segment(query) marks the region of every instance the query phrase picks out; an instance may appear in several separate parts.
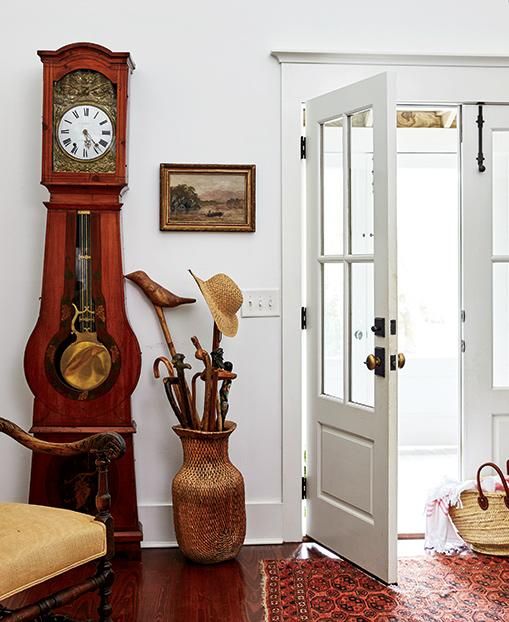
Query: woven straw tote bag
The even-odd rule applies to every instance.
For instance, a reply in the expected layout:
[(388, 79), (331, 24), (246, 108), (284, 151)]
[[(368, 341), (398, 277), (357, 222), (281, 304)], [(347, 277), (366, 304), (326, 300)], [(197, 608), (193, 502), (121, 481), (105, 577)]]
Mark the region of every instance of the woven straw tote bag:
[[(464, 491), (461, 495), (461, 500), (463, 507), (450, 507), (449, 513), (456, 528), (461, 537), (471, 546), (474, 551), (481, 553), (502, 556), (509, 556), (509, 488), (506, 480), (500, 468), (495, 463), (485, 463), (479, 467), (477, 474), (477, 490), (471, 491)], [(481, 472), (486, 466), (494, 469), (500, 477), (504, 490), (486, 493), (482, 490), (481, 481)], [(509, 470), (509, 460), (507, 466)]]

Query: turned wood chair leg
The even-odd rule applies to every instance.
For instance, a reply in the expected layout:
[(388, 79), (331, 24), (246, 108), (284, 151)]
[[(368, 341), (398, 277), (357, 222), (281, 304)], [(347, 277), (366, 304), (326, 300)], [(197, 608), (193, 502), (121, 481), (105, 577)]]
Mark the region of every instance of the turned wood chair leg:
[(99, 617), (99, 622), (112, 622), (112, 608), (110, 598), (111, 600), (112, 587), (114, 580), (114, 574), (111, 562), (104, 559), (99, 562), (97, 575), (104, 575), (104, 581), (99, 588), (100, 604), (98, 609)]

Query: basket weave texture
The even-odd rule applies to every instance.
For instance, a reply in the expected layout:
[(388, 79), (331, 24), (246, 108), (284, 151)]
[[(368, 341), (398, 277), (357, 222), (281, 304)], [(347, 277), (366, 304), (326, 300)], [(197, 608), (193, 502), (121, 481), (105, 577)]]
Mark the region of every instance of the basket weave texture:
[(463, 507), (449, 507), (449, 513), (454, 524), (461, 537), (477, 552), (487, 554), (503, 556), (509, 556), (509, 511), (504, 502), (505, 492), (484, 493), (489, 503), (487, 510), (482, 510), (479, 505), (478, 500), (479, 495), (477, 491), (466, 491), (461, 494), (461, 500)]
[(174, 524), (178, 544), (183, 554), (193, 561), (204, 564), (217, 563), (235, 558), (244, 542), (246, 526), (244, 481), (240, 472), (230, 461), (228, 454), (228, 438), (237, 426), (234, 422), (226, 422), (224, 432), (205, 432), (174, 426), (173, 429), (180, 438), (183, 446), (183, 464), (173, 480), (172, 489)]

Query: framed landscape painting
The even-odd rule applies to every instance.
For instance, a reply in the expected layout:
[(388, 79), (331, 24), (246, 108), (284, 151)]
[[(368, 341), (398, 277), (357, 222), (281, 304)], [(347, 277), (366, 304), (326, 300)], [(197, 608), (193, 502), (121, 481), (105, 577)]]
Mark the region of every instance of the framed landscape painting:
[(171, 164), (161, 163), (160, 168), (160, 230), (165, 231), (222, 231), (255, 232), (255, 165), (213, 165)]

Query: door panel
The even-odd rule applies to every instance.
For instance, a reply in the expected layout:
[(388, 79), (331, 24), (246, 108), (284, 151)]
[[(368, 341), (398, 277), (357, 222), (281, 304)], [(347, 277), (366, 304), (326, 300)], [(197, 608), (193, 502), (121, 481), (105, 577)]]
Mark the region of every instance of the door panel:
[(473, 477), (479, 464), (492, 460), (503, 466), (509, 457), (509, 321), (509, 106), (485, 105), (483, 109), (483, 147), (485, 171), (479, 172), (476, 157), (478, 150), (478, 106), (463, 106), (463, 166), (462, 179), (464, 222), (463, 240), (464, 274), (464, 306), (465, 314), (463, 462), (463, 475), (467, 478)]
[[(382, 74), (307, 102), (307, 258), (308, 354), (307, 377), (308, 413), (308, 484), (307, 531), (310, 536), (388, 583), (397, 580), (396, 556), (397, 372), (391, 370), (390, 357), (397, 354), (396, 337), (390, 330), (391, 320), (397, 319), (395, 182), (396, 166), (394, 83), (391, 74)], [(375, 347), (384, 349), (386, 361), (385, 375), (376, 374), (363, 365), (367, 355), (375, 352)], [(385, 319), (385, 336), (371, 331), (375, 316)]]

